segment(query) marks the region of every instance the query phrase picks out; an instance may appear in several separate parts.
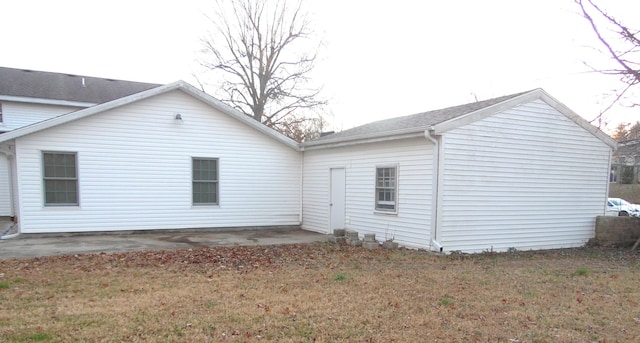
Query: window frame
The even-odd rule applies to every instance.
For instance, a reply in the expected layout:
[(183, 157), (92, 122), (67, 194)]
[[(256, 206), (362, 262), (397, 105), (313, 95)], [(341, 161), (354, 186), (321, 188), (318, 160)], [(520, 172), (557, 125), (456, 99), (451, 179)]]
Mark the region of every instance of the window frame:
[[(191, 157), (191, 198), (193, 206), (219, 206), (220, 202), (220, 162), (219, 158), (203, 157)], [(195, 180), (194, 170), (196, 160), (197, 161), (215, 161), (215, 174), (216, 180)], [(195, 196), (195, 192), (196, 188), (194, 184), (199, 183), (215, 184), (215, 202), (196, 202)]]
[[(374, 210), (376, 213), (393, 214), (398, 214), (398, 188), (399, 164), (385, 164), (383, 165), (375, 165), (374, 184)], [(380, 169), (394, 169), (393, 187), (387, 187), (379, 186), (378, 180), (379, 182), (378, 171)], [(392, 191), (393, 193), (393, 208), (388, 208), (380, 207), (379, 191), (387, 191), (385, 192)], [(389, 203), (392, 201), (383, 201)], [(383, 177), (384, 180), (384, 174)]]
[[(43, 203), (45, 207), (76, 207), (80, 205), (79, 173), (78, 162), (78, 153), (69, 151), (42, 151), (41, 156), (42, 179), (43, 199)], [(58, 155), (73, 155), (74, 161), (75, 177), (47, 176), (45, 161), (45, 157), (47, 154)], [(47, 197), (47, 181), (75, 181), (75, 202), (72, 203), (68, 202), (48, 202)]]

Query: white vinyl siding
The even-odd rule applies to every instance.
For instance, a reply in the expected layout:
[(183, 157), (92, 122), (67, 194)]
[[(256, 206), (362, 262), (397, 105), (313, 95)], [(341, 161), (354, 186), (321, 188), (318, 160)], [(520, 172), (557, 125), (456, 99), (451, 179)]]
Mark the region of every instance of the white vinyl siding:
[(210, 158), (192, 158), (192, 183), (193, 201), (194, 205), (218, 205), (218, 191), (219, 187), (218, 174), (218, 160)]
[(594, 236), (595, 216), (603, 214), (606, 194), (610, 148), (597, 138), (539, 99), (447, 132), (443, 136), (443, 167), (440, 212), (440, 227), (437, 238), (447, 251), (459, 250), (468, 252), (501, 251), (513, 248), (524, 250), (581, 246)]
[(3, 116), (3, 120), (0, 124), (0, 129), (8, 130), (12, 130), (61, 115), (81, 109), (78, 107), (52, 105), (10, 102), (7, 101), (2, 103)]
[[(431, 223), (433, 146), (424, 138), (365, 144), (348, 147), (305, 151), (304, 157), (303, 214), (303, 229), (329, 234), (330, 168), (345, 168), (345, 225), (347, 229), (355, 230), (362, 234), (375, 233), (378, 240), (394, 238), (399, 243), (406, 246), (428, 248)], [(375, 190), (376, 170), (377, 166), (397, 166), (398, 173), (397, 186), (397, 214), (383, 213), (375, 210)]]
[[(298, 225), (300, 221), (300, 183), (301, 154), (293, 149), (206, 105), (181, 91), (177, 90), (16, 139), (21, 228), (24, 233), (203, 228), (254, 227), (265, 226)], [(40, 150), (77, 151), (80, 197), (80, 207), (42, 207)], [(220, 162), (219, 206), (192, 206), (192, 157), (215, 156)], [(175, 113), (181, 113), (183, 121), (175, 120)]]

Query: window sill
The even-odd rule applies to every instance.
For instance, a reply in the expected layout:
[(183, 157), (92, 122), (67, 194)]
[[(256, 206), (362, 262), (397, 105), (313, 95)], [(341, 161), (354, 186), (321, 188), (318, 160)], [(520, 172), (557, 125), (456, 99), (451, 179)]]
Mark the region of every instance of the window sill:
[(397, 216), (398, 214), (398, 212), (396, 211), (390, 212), (392, 211), (385, 211), (375, 210), (373, 211), (374, 215), (378, 215), (393, 216)]
[(214, 208), (220, 208), (220, 205), (218, 204), (192, 204), (191, 207), (193, 209), (201, 208), (205, 209)]

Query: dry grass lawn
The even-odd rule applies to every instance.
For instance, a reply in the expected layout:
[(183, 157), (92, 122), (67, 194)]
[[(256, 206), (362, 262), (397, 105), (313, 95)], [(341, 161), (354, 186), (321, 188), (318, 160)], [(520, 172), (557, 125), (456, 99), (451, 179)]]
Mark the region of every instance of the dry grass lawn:
[(21, 260), (0, 260), (0, 342), (258, 342), (262, 341), (301, 342), (633, 342), (640, 336), (640, 254), (623, 250), (598, 248), (494, 254), (435, 256), (425, 252), (409, 250), (368, 250), (324, 243), (324, 244), (257, 247), (201, 248), (189, 250), (67, 256)]

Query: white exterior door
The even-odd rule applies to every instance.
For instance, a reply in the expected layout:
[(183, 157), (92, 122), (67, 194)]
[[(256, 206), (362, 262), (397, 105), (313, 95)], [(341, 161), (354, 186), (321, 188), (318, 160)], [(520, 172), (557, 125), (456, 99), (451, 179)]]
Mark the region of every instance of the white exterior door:
[(345, 227), (345, 168), (332, 168), (330, 171), (330, 219), (330, 232), (337, 228), (339, 229)]

